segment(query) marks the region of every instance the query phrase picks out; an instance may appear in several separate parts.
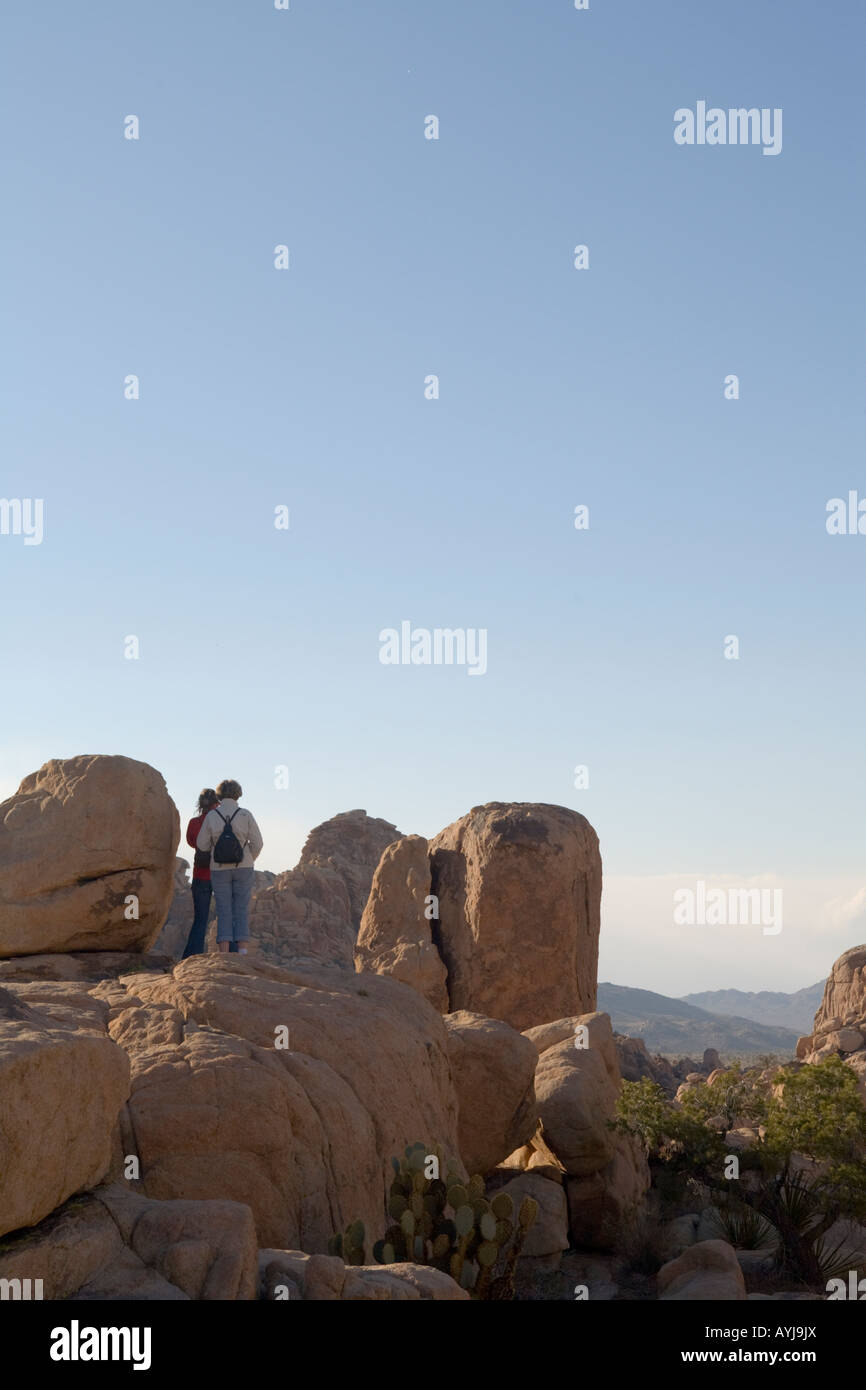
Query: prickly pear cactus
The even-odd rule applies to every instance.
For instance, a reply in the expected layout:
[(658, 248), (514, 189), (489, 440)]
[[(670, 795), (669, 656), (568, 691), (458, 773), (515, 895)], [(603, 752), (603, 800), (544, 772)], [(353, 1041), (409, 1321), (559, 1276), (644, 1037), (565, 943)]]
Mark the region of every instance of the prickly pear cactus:
[[(532, 1198), (524, 1198), (515, 1221), (514, 1204), (509, 1194), (500, 1192), (487, 1200), (483, 1176), (476, 1174), (464, 1180), (454, 1157), (446, 1161), (440, 1148), (419, 1142), (407, 1146), (402, 1157), (390, 1159), (393, 1175), (386, 1204), (390, 1223), (383, 1238), (373, 1245), (373, 1259), (380, 1264), (408, 1261), (427, 1264), (449, 1274), (475, 1299), (514, 1298), (514, 1272), (525, 1238), (537, 1215), (538, 1205)], [(329, 1253), (340, 1255), (349, 1265), (365, 1263), (365, 1229), (359, 1220), (331, 1238), (328, 1244)], [(427, 1177), (429, 1158), (435, 1154), (440, 1177)], [(493, 1278), (495, 1268), (503, 1272)]]

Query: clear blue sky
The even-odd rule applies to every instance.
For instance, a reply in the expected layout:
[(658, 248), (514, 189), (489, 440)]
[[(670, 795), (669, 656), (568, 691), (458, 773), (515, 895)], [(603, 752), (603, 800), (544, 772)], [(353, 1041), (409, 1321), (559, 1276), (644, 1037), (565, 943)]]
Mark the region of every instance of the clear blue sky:
[[(567, 0), (330, 3), (206, 0), (15, 4), (3, 17), (3, 304), (5, 312), (3, 496), (45, 499), (43, 545), (0, 535), (3, 676), (0, 793), (50, 756), (119, 751), (159, 767), (185, 817), (201, 785), (236, 776), (266, 835), (263, 866), (287, 868), (313, 824), (353, 806), (428, 835), (485, 800), (542, 800), (576, 807), (598, 828), (609, 881), (672, 874), (819, 880), (846, 892), (864, 879), (864, 537), (827, 536), (826, 501), (865, 486), (862, 72), (866, 9), (856, 0), (817, 6), (804, 0), (595, 0), (581, 13)], [(783, 152), (675, 145), (674, 110), (709, 105), (783, 108)], [(417, 626), (488, 629), (488, 671), (380, 665), (378, 633), (407, 619)], [(605, 925), (603, 975), (663, 990), (665, 962), (634, 975), (628, 932), (653, 933), (637, 902)], [(863, 934), (857, 926), (801, 963), (791, 934), (766, 947), (780, 988), (808, 983)], [(691, 959), (681, 990), (763, 983), (731, 950), (729, 970)], [(590, 246), (590, 270), (572, 268), (575, 244)], [(590, 531), (574, 531), (576, 504), (590, 506)], [(274, 270), (274, 246), (289, 245), (291, 269)], [(723, 399), (726, 374), (740, 376), (740, 400)], [(290, 531), (274, 530), (273, 508), (290, 507)], [(141, 400), (124, 400), (123, 380), (139, 375)], [(740, 637), (740, 661), (723, 659), (726, 635)], [(289, 790), (274, 789), (274, 765), (289, 765)], [(576, 763), (590, 767), (589, 790), (573, 788)], [(440, 400), (424, 400), (427, 374), (440, 376)], [(140, 660), (123, 659), (127, 634), (139, 636)], [(439, 116), (440, 140), (424, 139), (426, 115)], [(123, 138), (127, 115), (139, 116), (140, 140)]]

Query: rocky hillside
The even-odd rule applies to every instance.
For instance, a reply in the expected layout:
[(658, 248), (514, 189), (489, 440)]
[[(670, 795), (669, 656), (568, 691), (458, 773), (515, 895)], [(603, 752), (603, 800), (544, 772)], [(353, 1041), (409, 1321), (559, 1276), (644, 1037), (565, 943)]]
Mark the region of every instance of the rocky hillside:
[(681, 996), (683, 1001), (715, 1014), (730, 1015), (740, 1019), (748, 1019), (763, 1026), (790, 1029), (802, 1033), (808, 1030), (822, 997), (825, 985), (822, 981), (792, 993), (768, 991), (750, 992), (731, 989), (708, 991)]
[(722, 1053), (745, 1054), (787, 1054), (793, 1052), (797, 1039), (796, 1031), (788, 1028), (762, 1026), (749, 1019), (713, 1013), (681, 1000), (651, 992), (601, 982), (598, 987), (598, 1006), (609, 1013), (616, 1031), (643, 1040), (648, 1049), (667, 1055), (700, 1054), (708, 1047)]

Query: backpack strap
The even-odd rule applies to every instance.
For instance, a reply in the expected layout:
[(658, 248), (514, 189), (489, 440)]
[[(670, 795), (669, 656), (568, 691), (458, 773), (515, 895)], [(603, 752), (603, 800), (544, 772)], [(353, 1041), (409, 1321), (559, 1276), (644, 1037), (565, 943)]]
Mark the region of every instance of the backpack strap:
[(224, 817), (218, 808), (214, 808), (216, 812), (220, 817), (226, 825), (231, 825), (234, 818), (237, 815), (240, 808), (237, 808), (236, 812), (232, 814), (229, 818)]

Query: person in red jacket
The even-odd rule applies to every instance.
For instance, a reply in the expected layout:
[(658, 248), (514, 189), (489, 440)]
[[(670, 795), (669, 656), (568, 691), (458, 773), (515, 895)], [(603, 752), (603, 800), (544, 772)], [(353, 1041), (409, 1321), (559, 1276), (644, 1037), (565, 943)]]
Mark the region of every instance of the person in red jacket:
[(205, 817), (220, 802), (215, 789), (205, 788), (198, 798), (198, 815), (190, 820), (186, 833), (187, 844), (195, 850), (191, 885), (194, 911), (194, 919), (182, 958), (204, 953), (204, 946), (212, 893), (210, 853), (196, 849), (196, 841)]

